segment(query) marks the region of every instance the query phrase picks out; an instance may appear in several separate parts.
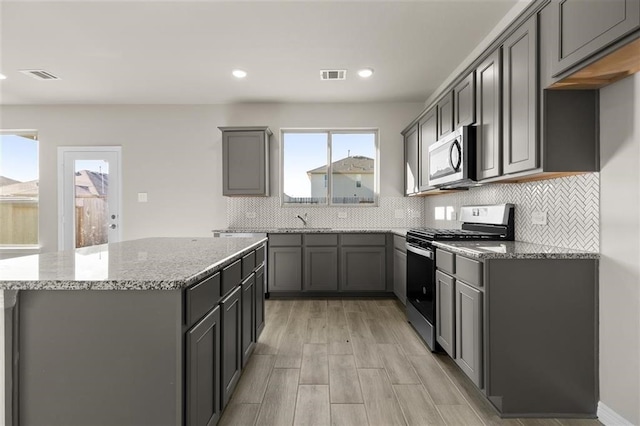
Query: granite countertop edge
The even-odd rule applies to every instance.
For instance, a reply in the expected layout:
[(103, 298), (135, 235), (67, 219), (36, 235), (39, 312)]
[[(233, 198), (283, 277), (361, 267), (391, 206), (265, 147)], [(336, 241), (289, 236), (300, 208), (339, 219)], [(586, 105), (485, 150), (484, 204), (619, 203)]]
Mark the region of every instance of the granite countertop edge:
[(274, 234), (303, 233), (390, 233), (404, 237), (410, 228), (335, 228), (311, 228), (235, 228), (212, 230), (213, 234), (231, 234), (235, 233)]
[(498, 259), (594, 259), (596, 260), (600, 258), (600, 253), (584, 251), (580, 251), (572, 249), (521, 242), (517, 241), (507, 242), (502, 242), (502, 244), (508, 243), (508, 252), (504, 253), (485, 251), (479, 251), (469, 247), (465, 247), (465, 245), (477, 245), (477, 242), (468, 243), (462, 242), (451, 243), (434, 241), (433, 245), (439, 248), (445, 249), (454, 253), (481, 260)]

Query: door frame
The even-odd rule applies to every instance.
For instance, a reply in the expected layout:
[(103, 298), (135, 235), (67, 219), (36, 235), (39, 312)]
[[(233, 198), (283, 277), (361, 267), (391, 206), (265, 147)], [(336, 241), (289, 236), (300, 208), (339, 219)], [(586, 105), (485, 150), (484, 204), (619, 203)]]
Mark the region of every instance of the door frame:
[(121, 240), (122, 236), (122, 146), (59, 146), (57, 149), (57, 157), (58, 169), (57, 176), (58, 208), (58, 216), (57, 220), (58, 232), (58, 250), (64, 250), (64, 240), (65, 236), (64, 221), (64, 206), (65, 202), (64, 179), (64, 155), (68, 152), (111, 152), (117, 155), (119, 178), (116, 183), (118, 207), (117, 215), (119, 219), (118, 228), (118, 239)]

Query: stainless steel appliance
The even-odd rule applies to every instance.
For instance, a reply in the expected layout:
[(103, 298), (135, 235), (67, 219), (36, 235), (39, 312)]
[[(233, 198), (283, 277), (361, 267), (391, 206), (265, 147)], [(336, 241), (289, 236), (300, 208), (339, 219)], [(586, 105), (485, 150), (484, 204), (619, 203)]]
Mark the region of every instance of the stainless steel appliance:
[(428, 182), (430, 186), (440, 187), (447, 186), (467, 186), (471, 184), (475, 184), (476, 175), (475, 158), (475, 127), (469, 126), (462, 126), (436, 143), (428, 147), (428, 169), (429, 171)]
[(436, 254), (432, 242), (436, 241), (473, 240), (514, 240), (514, 204), (508, 204), (485, 206), (465, 206), (461, 208), (460, 217), (463, 222), (462, 229), (439, 229), (427, 228), (413, 229), (408, 232), (406, 237), (407, 257), (407, 318), (432, 351), (438, 350), (435, 335), (436, 306), (435, 287)]

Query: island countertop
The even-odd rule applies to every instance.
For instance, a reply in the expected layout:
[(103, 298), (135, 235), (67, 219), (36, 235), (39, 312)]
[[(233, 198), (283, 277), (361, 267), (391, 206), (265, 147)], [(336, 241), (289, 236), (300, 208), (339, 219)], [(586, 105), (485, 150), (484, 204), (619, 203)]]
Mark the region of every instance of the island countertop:
[(250, 238), (150, 238), (113, 243), (72, 250), (47, 253), (13, 258), (0, 261), (0, 290), (178, 290), (186, 287), (219, 270), (231, 261), (251, 251), (266, 241), (266, 237), (252, 237)]

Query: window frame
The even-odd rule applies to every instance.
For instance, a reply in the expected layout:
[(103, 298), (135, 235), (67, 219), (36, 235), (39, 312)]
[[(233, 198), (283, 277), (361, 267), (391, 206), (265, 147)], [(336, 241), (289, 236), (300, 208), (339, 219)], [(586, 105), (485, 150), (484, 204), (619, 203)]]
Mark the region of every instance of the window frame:
[[(371, 127), (355, 128), (333, 128), (280, 128), (280, 135), (279, 193), (280, 207), (299, 207), (324, 208), (328, 207), (345, 208), (367, 208), (379, 206), (380, 172), (380, 133), (378, 128)], [(284, 137), (286, 133), (327, 133), (327, 171), (325, 180), (327, 187), (326, 197), (327, 201), (324, 203), (285, 203), (284, 198), (284, 180), (285, 176), (284, 165), (285, 152)], [(332, 151), (333, 135), (340, 134), (362, 134), (365, 133), (370, 133), (374, 135), (374, 147), (375, 151), (374, 166), (374, 178), (373, 199), (373, 203), (361, 203), (355, 204), (333, 203), (332, 190), (333, 192), (332, 165)]]
[(38, 173), (38, 193), (37, 200), (36, 229), (37, 241), (33, 244), (0, 244), (0, 253), (7, 254), (18, 254), (31, 251), (38, 251), (42, 247), (41, 243), (40, 220), (40, 187), (40, 140), (38, 132), (36, 129), (0, 129), (0, 135), (15, 135), (31, 139), (37, 142), (36, 158)]

